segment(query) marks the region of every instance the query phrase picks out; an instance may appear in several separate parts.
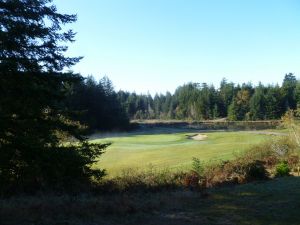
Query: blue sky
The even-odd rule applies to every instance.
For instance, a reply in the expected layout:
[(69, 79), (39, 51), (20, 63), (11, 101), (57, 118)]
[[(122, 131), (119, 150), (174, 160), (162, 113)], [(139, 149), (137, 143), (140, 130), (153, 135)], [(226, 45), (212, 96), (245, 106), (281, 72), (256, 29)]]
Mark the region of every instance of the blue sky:
[(252, 81), (255, 85), (260, 81), (264, 83), (281, 83), (285, 73), (292, 72), (298, 77), (300, 70), (300, 1), (293, 0), (162, 0), (54, 0), (59, 12), (78, 14), (78, 21), (70, 26), (77, 32), (76, 41), (70, 45), (68, 54), (74, 56), (84, 56), (83, 60), (72, 69), (85, 75), (91, 74), (98, 78), (107, 75), (113, 82), (117, 90), (121, 89), (140, 93), (174, 91), (176, 87), (190, 81), (211, 83), (217, 86), (223, 77), (236, 83)]

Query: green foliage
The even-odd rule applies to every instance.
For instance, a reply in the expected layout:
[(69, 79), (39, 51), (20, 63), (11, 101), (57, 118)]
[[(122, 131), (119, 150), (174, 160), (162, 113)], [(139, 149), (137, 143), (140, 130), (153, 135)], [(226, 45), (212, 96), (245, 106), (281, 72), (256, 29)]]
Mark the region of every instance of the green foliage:
[(165, 95), (161, 94), (156, 94), (153, 99), (151, 95), (148, 95), (132, 93), (120, 91), (118, 94), (122, 105), (125, 108), (129, 118), (134, 119), (165, 119), (196, 120), (208, 120), (227, 117), (230, 120), (235, 121), (252, 120), (279, 119), (289, 109), (296, 109), (296, 104), (300, 104), (300, 85), (293, 74), (290, 73), (285, 76), (282, 86), (276, 85), (272, 85), (264, 86), (262, 83), (255, 87), (250, 83), (240, 85), (236, 85), (232, 82), (230, 83), (225, 79), (222, 80), (219, 89), (205, 83), (188, 83), (178, 87), (173, 95), (168, 92)]
[[(76, 21), (76, 15), (60, 14), (50, 0), (2, 0), (0, 4), (0, 34), (1, 38), (0, 61), (0, 89), (1, 93), (0, 106), (0, 190), (25, 189), (34, 191), (38, 188), (49, 188), (64, 185), (70, 185), (74, 182), (89, 181), (94, 178), (99, 179), (103, 174), (103, 170), (92, 170), (92, 164), (108, 145), (89, 145), (81, 135), (82, 127), (70, 119), (70, 111), (64, 104), (64, 100), (71, 86), (76, 84), (83, 79), (80, 75), (64, 71), (78, 62), (82, 58), (78, 57), (73, 58), (64, 56), (67, 49), (64, 42), (73, 42), (75, 34), (72, 30), (66, 31), (61, 26)], [(69, 140), (74, 139), (79, 142), (70, 146), (62, 144), (62, 136)]]
[(281, 117), (284, 113), (285, 109), (284, 108), (284, 101), (283, 99), (284, 97), (281, 92), (281, 88), (277, 85), (275, 86), (269, 86), (266, 88), (265, 101), (265, 115), (266, 119), (277, 119)]
[(284, 176), (288, 176), (290, 172), (290, 169), (287, 162), (283, 161), (285, 162), (282, 162), (276, 166), (276, 173), (275, 175), (280, 177)]
[(264, 165), (264, 162), (259, 160), (256, 160), (256, 161), (249, 163), (246, 168), (247, 168), (246, 173), (246, 179), (250, 180), (254, 180), (267, 179), (268, 177), (268, 171), (267, 173), (266, 169)]
[(126, 112), (119, 99), (117, 94), (114, 90), (112, 83), (107, 77), (104, 77), (97, 82), (95, 81), (93, 77), (89, 76), (83, 81), (77, 84), (72, 87), (66, 100), (66, 104), (70, 110), (78, 113), (73, 113), (72, 118), (79, 121), (84, 124), (88, 126), (90, 132), (97, 130), (127, 129), (129, 126), (129, 120)]
[(185, 172), (181, 171), (177, 171), (175, 172), (168, 169), (156, 169), (152, 167), (148, 167), (147, 169), (141, 170), (127, 169), (122, 171), (121, 175), (113, 178), (101, 181), (98, 186), (101, 192), (105, 191), (108, 192), (134, 192), (157, 191), (165, 189), (174, 189), (182, 186), (183, 180), (186, 174)]
[[(272, 139), (254, 146), (243, 152), (237, 155), (232, 160), (219, 163), (213, 163), (207, 166), (206, 166), (204, 175), (207, 181), (207, 187), (216, 186), (226, 184), (231, 184), (244, 183), (256, 180), (266, 179), (270, 176), (269, 172), (275, 172), (275, 176), (285, 176), (289, 174), (290, 170), (290, 166), (293, 167), (299, 163), (299, 156), (294, 154), (295, 146), (296, 146), (291, 139), (286, 137), (282, 138)], [(283, 162), (279, 164), (278, 162)]]
[(217, 96), (217, 104), (220, 117), (225, 117), (228, 115), (229, 107), (232, 102), (233, 98), (235, 94), (235, 85), (232, 83), (228, 83), (226, 79), (224, 77), (222, 81), (221, 81), (219, 93), (218, 91)]
[(237, 94), (233, 100), (232, 105), (231, 103), (229, 110), (230, 108), (229, 115), (229, 119), (233, 120), (244, 120), (246, 119), (246, 115), (249, 111), (250, 109), (250, 91), (245, 88), (237, 92)]
[(197, 173), (199, 177), (203, 176), (204, 170), (205, 169), (204, 164), (201, 160), (200, 162), (200, 159), (193, 157), (192, 167), (193, 171)]
[(296, 109), (297, 105), (296, 98), (296, 91), (297, 81), (295, 76), (291, 73), (287, 74), (286, 73), (282, 86), (282, 93), (284, 97), (285, 110), (292, 109)]
[(233, 100), (233, 102), (229, 105), (228, 112), (228, 119), (231, 121), (237, 121), (238, 119), (238, 115), (237, 117), (238, 111), (238, 109), (237, 104), (235, 100)]
[(297, 110), (288, 110), (282, 118), (282, 123), (285, 128), (288, 129), (290, 138), (292, 140), (300, 147), (300, 135), (299, 116), (299, 111)]
[(218, 164), (210, 174), (213, 178), (209, 178), (212, 180), (211, 185), (213, 186), (217, 184), (228, 183), (226, 182), (233, 183), (245, 183), (257, 180), (268, 179), (268, 172), (267, 172), (263, 161), (255, 159), (254, 157), (248, 158), (238, 157), (221, 165), (220, 167)]
[(254, 94), (251, 98), (250, 101), (250, 113), (252, 120), (262, 120), (266, 118), (266, 105), (265, 92), (264, 88), (261, 83), (255, 90)]
[(300, 82), (298, 79), (297, 82), (295, 92), (295, 96), (297, 104), (297, 108), (300, 108)]

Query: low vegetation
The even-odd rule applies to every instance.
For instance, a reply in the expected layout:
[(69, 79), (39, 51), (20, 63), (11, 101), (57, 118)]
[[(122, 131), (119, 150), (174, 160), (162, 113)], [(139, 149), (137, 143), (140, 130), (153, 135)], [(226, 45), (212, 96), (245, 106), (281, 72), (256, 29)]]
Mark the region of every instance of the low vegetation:
[(253, 146), (248, 150), (234, 156), (232, 160), (215, 162), (204, 162), (197, 158), (193, 158), (192, 170), (184, 172), (158, 169), (154, 167), (149, 167), (143, 171), (137, 171), (133, 169), (125, 171), (119, 176), (103, 180), (91, 189), (73, 193), (42, 193), (32, 196), (17, 195), (0, 199), (0, 212), (1, 224), (5, 225), (18, 224), (22, 225), (37, 224), (68, 224), (129, 224), (210, 224), (214, 225), (227, 224), (243, 224), (298, 225), (300, 221), (297, 206), (299, 201), (300, 189), (298, 177), (276, 178), (279, 170), (282, 175), (287, 175), (287, 169), (293, 171), (299, 163), (298, 149), (294, 142), (287, 136)]
[(142, 170), (130, 169), (124, 170), (119, 175), (112, 178), (106, 179), (101, 183), (100, 187), (117, 192), (155, 191), (167, 189), (177, 189), (186, 188), (203, 192), (208, 188), (242, 184), (260, 180), (267, 180), (279, 176), (286, 176), (290, 174), (290, 171), (296, 171), (296, 167), (299, 163), (299, 153), (296, 145), (293, 144), (287, 136), (276, 140), (269, 140), (262, 144), (256, 145), (245, 151), (234, 156), (229, 160), (202, 161), (198, 158), (194, 158), (190, 170), (178, 170), (162, 169), (155, 167), (149, 167)]
[(298, 225), (300, 221), (299, 215), (300, 187), (299, 177), (288, 177), (265, 182), (256, 182), (232, 187), (232, 186), (213, 189), (209, 189), (205, 195), (199, 192), (188, 190), (162, 190), (158, 192), (130, 192), (114, 194), (98, 195), (87, 193), (76, 195), (60, 195), (42, 194), (35, 196), (15, 196), (10, 199), (0, 199), (0, 224), (5, 225), (24, 225), (41, 224), (45, 225), (60, 224), (70, 224), (75, 225), (98, 224), (117, 225), (122, 224), (129, 225), (140, 224), (151, 225), (170, 224), (174, 225), (185, 224), (205, 224), (216, 225), (227, 224), (232, 225), (236, 224), (245, 225), (253, 224), (258, 225)]
[(289, 166), (287, 162), (282, 162), (276, 166), (276, 171), (275, 176), (280, 176), (280, 177), (284, 176), (288, 176), (289, 175), (291, 170), (290, 169), (290, 164)]

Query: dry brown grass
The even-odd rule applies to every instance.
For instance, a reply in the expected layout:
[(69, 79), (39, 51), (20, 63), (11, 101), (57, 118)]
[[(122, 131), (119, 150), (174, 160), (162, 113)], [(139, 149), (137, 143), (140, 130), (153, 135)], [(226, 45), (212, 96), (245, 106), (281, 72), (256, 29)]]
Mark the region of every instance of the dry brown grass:
[(249, 184), (226, 188), (210, 189), (205, 197), (198, 192), (187, 190), (179, 190), (141, 193), (97, 194), (64, 195), (44, 194), (33, 196), (17, 196), (7, 199), (0, 199), (0, 224), (3, 225), (52, 225), (56, 224), (69, 225), (97, 225), (95, 224), (114, 225), (120, 224), (129, 225), (157, 225), (168, 224), (173, 225), (186, 224), (235, 225), (233, 224), (248, 225), (261, 225), (265, 224), (272, 225), (296, 225), (300, 224), (300, 220), (298, 212), (298, 208), (300, 197), (300, 183), (298, 178), (292, 177), (287, 178), (277, 179), (272, 181)]

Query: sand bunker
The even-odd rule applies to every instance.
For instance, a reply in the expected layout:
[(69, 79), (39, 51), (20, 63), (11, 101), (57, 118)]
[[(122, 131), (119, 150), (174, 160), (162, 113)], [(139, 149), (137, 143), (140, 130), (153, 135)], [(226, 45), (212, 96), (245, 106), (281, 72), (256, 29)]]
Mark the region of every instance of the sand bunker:
[(196, 134), (194, 135), (188, 136), (189, 139), (197, 140), (198, 141), (202, 141), (208, 138), (208, 136), (204, 134)]

